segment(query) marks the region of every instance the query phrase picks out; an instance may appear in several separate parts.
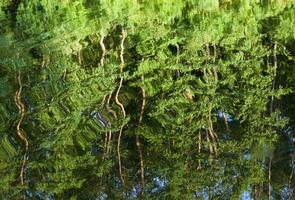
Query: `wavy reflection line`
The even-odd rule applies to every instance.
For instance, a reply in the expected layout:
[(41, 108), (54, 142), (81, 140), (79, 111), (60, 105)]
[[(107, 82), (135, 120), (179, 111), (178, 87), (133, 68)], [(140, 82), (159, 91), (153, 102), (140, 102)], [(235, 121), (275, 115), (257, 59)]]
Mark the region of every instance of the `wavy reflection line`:
[(18, 106), (19, 114), (19, 119), (17, 123), (16, 130), (17, 135), (25, 147), (25, 152), (23, 156), (23, 158), (21, 162), (20, 180), (20, 184), (23, 185), (24, 185), (24, 170), (28, 148), (29, 144), (27, 138), (22, 134), (21, 129), (21, 125), (24, 118), (25, 110), (25, 106), (21, 100), (22, 84), (21, 79), (21, 75), (20, 71), (18, 71), (17, 80), (18, 80), (19, 88), (15, 95), (15, 101), (17, 108)]

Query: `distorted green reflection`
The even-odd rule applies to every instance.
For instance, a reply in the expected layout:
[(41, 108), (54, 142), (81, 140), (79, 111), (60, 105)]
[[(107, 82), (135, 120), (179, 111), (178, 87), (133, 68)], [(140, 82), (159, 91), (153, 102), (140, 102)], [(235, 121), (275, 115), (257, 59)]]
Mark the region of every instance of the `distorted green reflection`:
[(295, 115), (295, 2), (291, 0), (146, 0), (1, 0), (0, 5), (0, 199), (199, 199), (295, 199), (295, 135), (294, 131)]

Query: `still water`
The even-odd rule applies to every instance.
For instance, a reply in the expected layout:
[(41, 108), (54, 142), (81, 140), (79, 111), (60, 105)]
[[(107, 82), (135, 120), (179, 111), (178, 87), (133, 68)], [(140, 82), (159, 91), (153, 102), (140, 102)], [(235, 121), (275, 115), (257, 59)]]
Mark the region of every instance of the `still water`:
[(190, 0), (23, 0), (11, 1), (0, 0), (0, 199), (172, 199), (202, 199), (206, 200), (249, 199), (295, 199), (295, 93), (295, 13), (295, 1), (249, 0), (245, 1), (223, 0), (194, 1)]

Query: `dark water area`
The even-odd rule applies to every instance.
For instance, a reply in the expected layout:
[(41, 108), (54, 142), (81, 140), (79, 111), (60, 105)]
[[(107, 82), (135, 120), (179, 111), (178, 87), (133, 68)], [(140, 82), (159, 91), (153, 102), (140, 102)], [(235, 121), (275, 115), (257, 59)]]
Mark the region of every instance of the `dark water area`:
[(202, 199), (207, 200), (248, 199), (295, 200), (295, 30), (295, 2), (291, 0), (250, 0), (246, 1), (222, 0), (111, 0), (0, 0), (0, 199), (94, 199)]

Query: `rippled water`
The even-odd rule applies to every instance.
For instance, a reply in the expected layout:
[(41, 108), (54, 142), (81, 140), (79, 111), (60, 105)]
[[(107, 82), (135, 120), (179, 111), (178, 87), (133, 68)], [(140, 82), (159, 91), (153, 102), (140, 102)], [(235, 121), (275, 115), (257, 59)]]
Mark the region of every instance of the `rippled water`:
[(0, 199), (291, 199), (295, 199), (295, 135), (294, 131), (295, 103), (295, 48), (295, 10), (293, 1), (256, 1), (206, 0), (202, 1), (182, 0), (141, 1), (131, 0), (19, 0), (15, 1), (1, 0), (0, 5)]

